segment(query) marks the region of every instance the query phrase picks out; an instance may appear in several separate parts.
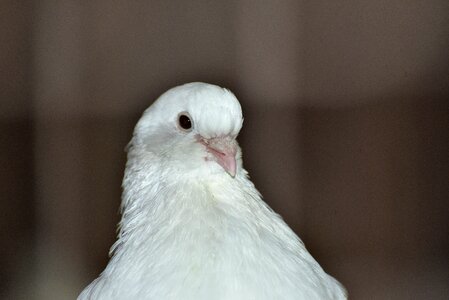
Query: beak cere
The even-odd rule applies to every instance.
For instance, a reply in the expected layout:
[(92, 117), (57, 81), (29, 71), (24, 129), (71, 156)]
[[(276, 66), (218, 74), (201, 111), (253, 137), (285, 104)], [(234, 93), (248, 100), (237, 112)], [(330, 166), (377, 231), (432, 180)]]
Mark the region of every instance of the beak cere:
[(237, 146), (235, 140), (228, 137), (216, 137), (218, 138), (207, 139), (203, 139), (202, 142), (206, 147), (207, 151), (212, 154), (213, 158), (227, 173), (233, 177), (235, 177), (236, 171), (236, 158)]

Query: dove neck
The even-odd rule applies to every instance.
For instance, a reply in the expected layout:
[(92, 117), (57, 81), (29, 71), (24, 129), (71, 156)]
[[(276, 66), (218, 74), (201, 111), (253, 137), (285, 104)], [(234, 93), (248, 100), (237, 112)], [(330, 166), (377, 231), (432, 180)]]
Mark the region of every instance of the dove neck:
[[(184, 222), (195, 217), (211, 224), (217, 221), (207, 216), (216, 213), (217, 208), (225, 204), (232, 208), (232, 202), (237, 201), (244, 192), (247, 181), (245, 173), (239, 173), (234, 179), (226, 173), (212, 175), (204, 178), (172, 176), (173, 171), (161, 165), (141, 163), (131, 160), (127, 166), (123, 183), (122, 208), (121, 206), (122, 217), (119, 235), (120, 243), (127, 243), (132, 240), (129, 244), (138, 245), (141, 241), (145, 241), (142, 236), (152, 237), (164, 232), (175, 231), (182, 227), (197, 226), (195, 222)], [(225, 197), (225, 195), (232, 195), (232, 197)]]

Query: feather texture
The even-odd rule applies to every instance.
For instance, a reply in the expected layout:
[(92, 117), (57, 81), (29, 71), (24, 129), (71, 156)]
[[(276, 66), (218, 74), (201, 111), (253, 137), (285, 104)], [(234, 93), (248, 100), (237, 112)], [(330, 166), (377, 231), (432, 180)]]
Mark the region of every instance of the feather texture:
[[(242, 167), (241, 151), (235, 141), (237, 167), (235, 177), (231, 176), (211, 158), (203, 143), (198, 143), (198, 137), (208, 139), (226, 136), (235, 139), (241, 128), (243, 120), (240, 105), (232, 93), (219, 87), (202, 83), (191, 83), (169, 90), (147, 109), (136, 126), (128, 151), (128, 157), (123, 184), (120, 228), (117, 241), (111, 249), (111, 259), (104, 272), (82, 292), (78, 299), (196, 299), (238, 300), (265, 299), (346, 299), (346, 293), (343, 287), (323, 270), (308, 252), (302, 242), (280, 217), (267, 206)], [(187, 133), (177, 128), (177, 117), (180, 112), (188, 112), (194, 125), (193, 130)]]

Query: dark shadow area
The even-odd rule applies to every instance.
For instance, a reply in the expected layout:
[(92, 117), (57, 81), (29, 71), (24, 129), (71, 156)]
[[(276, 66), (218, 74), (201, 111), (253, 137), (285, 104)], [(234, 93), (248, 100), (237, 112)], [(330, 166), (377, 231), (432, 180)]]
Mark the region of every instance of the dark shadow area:
[(440, 296), (448, 292), (448, 259), (449, 213), (446, 207), (449, 194), (447, 183), (449, 172), (448, 154), (449, 150), (449, 107), (447, 99), (436, 99), (426, 102), (422, 99), (395, 102), (394, 100), (352, 108), (327, 109), (309, 108), (302, 111), (304, 178), (304, 224), (303, 238), (311, 251), (328, 270), (343, 281), (355, 299), (362, 299), (366, 293), (394, 299), (418, 298), (423, 299), (444, 299)]
[(32, 60), (32, 36), (31, 31), (32, 5), (23, 1), (3, 1), (0, 5), (0, 36), (2, 41), (0, 45), (0, 203), (2, 210), (0, 217), (0, 298), (5, 299), (5, 292), (15, 287), (17, 278), (24, 276), (33, 271), (31, 267), (36, 256), (33, 247), (36, 236), (36, 208), (35, 197), (34, 140), (33, 119), (31, 111), (31, 98), (32, 90), (30, 64)]
[(12, 286), (14, 278), (11, 274), (15, 274), (19, 268), (23, 267), (27, 264), (31, 263), (33, 256), (32, 248), (34, 238), (36, 233), (35, 228), (36, 220), (35, 216), (34, 187), (33, 145), (32, 132), (32, 124), (30, 120), (12, 120), (6, 121), (0, 121), (0, 159), (0, 190), (2, 211), (0, 221), (0, 240), (2, 241), (0, 249), (0, 294), (8, 288)]

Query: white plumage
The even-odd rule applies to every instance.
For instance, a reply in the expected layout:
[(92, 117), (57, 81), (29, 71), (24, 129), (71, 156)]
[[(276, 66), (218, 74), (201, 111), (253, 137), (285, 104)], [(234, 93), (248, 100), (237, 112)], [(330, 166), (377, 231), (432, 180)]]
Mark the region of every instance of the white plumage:
[(327, 275), (308, 252), (301, 241), (282, 219), (265, 204), (242, 166), (241, 151), (235, 139), (241, 129), (243, 121), (240, 103), (230, 91), (213, 85), (202, 83), (190, 83), (169, 90), (146, 110), (136, 126), (128, 150), (128, 158), (123, 184), (122, 207), (122, 217), (118, 239), (111, 249), (112, 258), (103, 273), (82, 292), (78, 299), (91, 299), (234, 300), (346, 299), (346, 291), (335, 279)]

